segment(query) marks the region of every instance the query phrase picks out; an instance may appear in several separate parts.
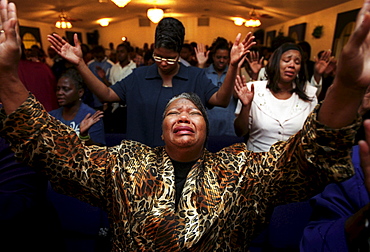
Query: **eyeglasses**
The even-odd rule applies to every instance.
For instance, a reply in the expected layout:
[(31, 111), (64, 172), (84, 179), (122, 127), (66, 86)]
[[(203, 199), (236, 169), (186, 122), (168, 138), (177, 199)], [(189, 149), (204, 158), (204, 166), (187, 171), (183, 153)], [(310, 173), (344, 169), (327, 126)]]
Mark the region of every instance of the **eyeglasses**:
[(164, 58), (157, 56), (153, 54), (152, 56), (156, 62), (160, 62), (165, 61), (166, 63), (171, 65), (176, 63), (177, 61), (178, 63), (178, 57), (177, 57), (174, 59), (168, 58)]

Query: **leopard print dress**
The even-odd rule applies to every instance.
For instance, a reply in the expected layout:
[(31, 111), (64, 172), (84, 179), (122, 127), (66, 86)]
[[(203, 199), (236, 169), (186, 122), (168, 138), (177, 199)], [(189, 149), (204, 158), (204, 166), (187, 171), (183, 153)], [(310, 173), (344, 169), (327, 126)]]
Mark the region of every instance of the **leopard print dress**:
[(353, 125), (337, 130), (329, 130), (315, 120), (318, 108), (309, 116), (302, 130), (285, 142), (277, 142), (268, 153), (253, 153), (248, 151), (245, 144), (235, 144), (216, 153), (211, 153), (205, 150), (201, 158), (194, 164), (186, 180), (177, 211), (175, 211), (175, 186), (174, 169), (170, 159), (163, 147), (152, 148), (134, 141), (123, 141), (120, 145), (113, 147), (86, 146), (79, 139), (73, 130), (51, 117), (34, 98), (31, 94), (24, 104), (7, 117), (2, 113), (0, 134), (10, 142), (17, 158), (46, 173), (57, 191), (80, 199), (93, 205), (101, 207), (108, 212), (113, 232), (113, 251), (247, 251), (251, 240), (266, 222), (266, 217), (276, 205), (305, 200), (319, 192), (330, 182), (343, 180), (353, 175), (350, 153), (356, 130), (361, 122), (359, 118)]

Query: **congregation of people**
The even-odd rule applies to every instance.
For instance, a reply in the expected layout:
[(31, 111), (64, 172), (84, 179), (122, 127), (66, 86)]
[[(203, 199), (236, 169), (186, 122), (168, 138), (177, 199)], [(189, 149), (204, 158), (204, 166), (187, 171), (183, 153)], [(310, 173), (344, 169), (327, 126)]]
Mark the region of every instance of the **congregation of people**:
[[(307, 42), (296, 43), (292, 38), (280, 36), (272, 41), (273, 47), (258, 45), (252, 46), (251, 53), (242, 60), (239, 71), (242, 79), (251, 89), (252, 83), (258, 95), (253, 100), (253, 104), (268, 104), (263, 107), (250, 109), (245, 116), (239, 115), (242, 105), (234, 91), (226, 107), (210, 105), (207, 111), (210, 123), (210, 136), (221, 137), (232, 137), (237, 141), (242, 140), (248, 143), (249, 150), (256, 151), (267, 151), (272, 144), (281, 140), (285, 140), (301, 128), (306, 118), (318, 101), (323, 99), (328, 86), (327, 75), (331, 76), (331, 83), (335, 70), (335, 59), (330, 56), (330, 50), (322, 50), (316, 62), (309, 60), (311, 48)], [(108, 87), (115, 85), (132, 73), (134, 69), (154, 64), (153, 52), (154, 44), (149, 48), (146, 42), (142, 48), (133, 48), (127, 40), (113, 49), (105, 48), (101, 46), (92, 46), (81, 44), (84, 61), (92, 73), (103, 83)], [(76, 69), (74, 64), (60, 56), (49, 46), (47, 56), (39, 46), (34, 46), (28, 51), (28, 56), (24, 55), (19, 68), (19, 72), (22, 80), (30, 91), (41, 101), (48, 111), (58, 108), (56, 94), (57, 82), (68, 69)], [(228, 70), (230, 59), (231, 42), (222, 37), (216, 37), (210, 46), (195, 42), (182, 44), (176, 65), (192, 68), (204, 68), (205, 75), (215, 87), (219, 87), (223, 84)], [(88, 88), (87, 84), (83, 83), (83, 95), (78, 99), (85, 105), (96, 110), (103, 111), (103, 130), (105, 134), (118, 133), (124, 138), (142, 141), (142, 138), (132, 137), (130, 128), (145, 120), (139, 120), (135, 123), (127, 117), (127, 110), (125, 102), (107, 102), (99, 98)], [(289, 50), (298, 51), (296, 57), (299, 62), (295, 66), (288, 84), (282, 90), (278, 81), (283, 73), (276, 69), (280, 67), (280, 62), (284, 53)], [(45, 70), (40, 74), (22, 62), (37, 62), (38, 68), (49, 66), (51, 70)], [(261, 118), (253, 119), (266, 113), (271, 121)], [(260, 93), (264, 86), (270, 91), (265, 94)], [(278, 49), (283, 52), (273, 54), (269, 53)], [(153, 146), (161, 145), (161, 140), (154, 145), (146, 143)], [(325, 90), (321, 90), (325, 80)], [(161, 130), (155, 129), (157, 136)], [(128, 123), (129, 131), (127, 136), (126, 132)], [(303, 50), (309, 50), (308, 56)], [(37, 76), (37, 83), (32, 79)], [(39, 79), (45, 75), (45, 80)], [(292, 108), (299, 106), (293, 112)], [(267, 65), (270, 70), (266, 73)], [(276, 114), (282, 118), (275, 118)], [(271, 126), (276, 122), (278, 126)]]
[[(5, 0), (0, 0), (1, 15), (5, 37), (0, 42), (0, 75), (0, 99), (2, 103), (0, 139), (0, 222), (9, 232), (1, 232), (11, 246), (18, 231), (13, 226), (26, 227), (18, 234), (25, 237), (39, 221), (41, 228), (36, 228), (49, 242), (45, 242), (33, 233), (25, 240), (38, 251), (93, 251), (254, 251), (279, 251), (262, 244), (263, 250), (256, 248), (255, 238), (268, 242), (263, 236), (275, 207), (295, 202), (308, 201), (312, 206), (312, 215), (300, 232), (302, 238), (292, 251), (368, 251), (370, 232), (370, 123), (364, 119), (370, 118), (370, 73), (366, 72), (369, 61), (370, 47), (370, 7), (365, 3), (359, 14), (355, 30), (338, 61), (327, 48), (312, 53), (309, 43), (282, 36), (276, 37), (269, 47), (256, 43), (253, 33), (237, 34), (232, 42), (221, 36), (212, 38), (212, 44), (206, 45), (197, 41), (185, 43), (185, 26), (176, 18), (163, 18), (156, 27), (154, 43), (143, 42), (142, 48), (134, 47), (128, 40), (116, 46), (89, 45), (80, 43), (76, 33), (71, 41), (55, 33), (48, 35), (49, 46), (46, 53), (37, 44), (28, 49), (17, 39), (15, 5)], [(74, 230), (65, 240), (57, 238), (65, 236), (62, 220), (58, 218), (57, 204), (50, 204), (48, 196), (60, 194), (60, 205), (68, 205), (72, 196), (76, 216), (87, 215), (82, 211), (95, 211), (98, 222), (84, 239), (96, 240), (94, 249), (73, 240)], [(8, 251), (25, 251), (25, 244), (20, 243)], [(21, 195), (23, 190), (26, 196), (22, 199), (11, 199), (12, 194)], [(73, 218), (76, 226), (80, 220)], [(16, 53), (18, 46), (23, 53)]]

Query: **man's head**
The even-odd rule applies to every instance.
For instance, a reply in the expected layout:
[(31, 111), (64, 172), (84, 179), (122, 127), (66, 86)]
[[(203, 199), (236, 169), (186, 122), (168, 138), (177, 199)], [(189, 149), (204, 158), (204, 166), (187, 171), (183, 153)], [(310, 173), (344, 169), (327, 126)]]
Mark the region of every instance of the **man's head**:
[(301, 47), (301, 48), (303, 52), (303, 60), (306, 61), (310, 60), (311, 54), (311, 47), (309, 43), (305, 41), (302, 41), (297, 44)]
[(174, 97), (167, 103), (163, 116), (162, 128), (163, 132), (162, 136), (166, 146), (173, 146), (179, 148), (196, 147), (200, 150), (203, 149), (206, 142), (209, 130), (209, 124), (206, 111), (200, 99), (196, 94), (190, 93), (183, 93)]
[(122, 63), (127, 62), (130, 60), (129, 57), (129, 48), (126, 43), (122, 43), (118, 45), (116, 49), (117, 58), (118, 62)]
[(181, 58), (182, 58), (187, 61), (190, 62), (191, 60), (191, 58), (193, 54), (193, 49), (190, 44), (186, 44), (188, 43), (185, 44), (184, 43), (180, 53)]
[(105, 54), (105, 50), (104, 47), (100, 46), (98, 46), (94, 47), (91, 51), (91, 52), (96, 61), (100, 62), (103, 61), (106, 56)]

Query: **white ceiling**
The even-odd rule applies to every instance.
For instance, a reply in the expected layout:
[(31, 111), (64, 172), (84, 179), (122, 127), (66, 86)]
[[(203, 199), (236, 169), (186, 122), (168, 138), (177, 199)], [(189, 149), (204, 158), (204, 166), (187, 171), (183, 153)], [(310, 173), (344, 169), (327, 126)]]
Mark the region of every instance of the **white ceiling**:
[(154, 1), (142, 0), (132, 0), (128, 5), (123, 8), (119, 8), (109, 0), (100, 0), (104, 3), (99, 3), (99, 0), (10, 0), (16, 3), (18, 11), (18, 17), (22, 19), (50, 23), (55, 23), (61, 11), (64, 10), (67, 15), (73, 22), (74, 27), (86, 29), (94, 29), (98, 28), (97, 20), (105, 17), (112, 18), (112, 22), (118, 22), (134, 18), (145, 17), (147, 9), (155, 6), (165, 10), (165, 16), (178, 17), (214, 17), (226, 20), (232, 20), (233, 17), (241, 17), (248, 18), (253, 7), (262, 22), (262, 28), (280, 23), (346, 2), (351, 0), (158, 0)]

